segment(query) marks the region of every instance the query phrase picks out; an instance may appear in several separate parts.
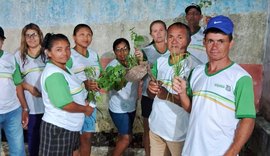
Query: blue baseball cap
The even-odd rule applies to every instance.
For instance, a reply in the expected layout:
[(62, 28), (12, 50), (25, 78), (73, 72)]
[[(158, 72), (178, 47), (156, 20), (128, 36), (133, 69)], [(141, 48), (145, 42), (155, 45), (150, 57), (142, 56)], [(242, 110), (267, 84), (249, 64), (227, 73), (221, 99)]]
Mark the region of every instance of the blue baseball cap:
[(230, 18), (227, 17), (222, 15), (220, 15), (218, 16), (212, 17), (209, 21), (205, 30), (204, 31), (205, 33), (208, 29), (212, 28), (216, 28), (220, 30), (226, 34), (228, 35), (233, 33), (234, 25)]

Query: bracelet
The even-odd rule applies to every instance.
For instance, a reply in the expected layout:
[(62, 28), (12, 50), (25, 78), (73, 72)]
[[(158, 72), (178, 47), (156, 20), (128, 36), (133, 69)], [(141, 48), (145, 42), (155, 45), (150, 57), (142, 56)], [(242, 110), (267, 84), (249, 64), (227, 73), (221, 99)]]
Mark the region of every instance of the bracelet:
[(30, 109), (26, 108), (21, 109), (26, 112), (29, 112), (29, 110)]

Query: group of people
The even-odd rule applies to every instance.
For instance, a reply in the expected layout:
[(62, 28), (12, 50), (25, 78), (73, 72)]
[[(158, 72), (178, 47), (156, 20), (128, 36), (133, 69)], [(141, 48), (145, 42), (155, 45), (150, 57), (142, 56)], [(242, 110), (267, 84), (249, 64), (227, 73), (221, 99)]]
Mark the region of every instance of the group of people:
[[(135, 117), (137, 98), (141, 99), (144, 133), (143, 140), (146, 156), (174, 156), (223, 155), (230, 156), (237, 155), (253, 131), (255, 117), (254, 98), (251, 76), (238, 65), (229, 58), (229, 52), (233, 45), (233, 22), (227, 17), (222, 15), (210, 18), (206, 28), (200, 27), (199, 23), (202, 18), (201, 9), (198, 5), (192, 4), (185, 9), (187, 24), (179, 22), (173, 23), (167, 28), (165, 23), (160, 20), (153, 21), (150, 25), (150, 34), (153, 40), (149, 45), (141, 49), (136, 48), (134, 53), (139, 63), (147, 61), (150, 68), (147, 75), (142, 79), (142, 97), (140, 98), (137, 90), (140, 88), (140, 82), (127, 82), (125, 86), (119, 90), (112, 90), (108, 91), (109, 99), (109, 113), (119, 133), (112, 156), (121, 156), (132, 141), (132, 130)], [(75, 46), (71, 48), (69, 39), (63, 34), (57, 34), (47, 33), (44, 38), (38, 25), (31, 23), (23, 28), (21, 35), (21, 44), (19, 49), (14, 55), (2, 50), (3, 43), (6, 38), (3, 30), (0, 26), (0, 83), (6, 90), (0, 96), (0, 128), (4, 130), (8, 141), (10, 155), (24, 156), (23, 129), (27, 127), (29, 156), (44, 155), (91, 155), (91, 139), (95, 131), (96, 117), (96, 101), (87, 101), (88, 91), (99, 92), (101, 88), (96, 81), (100, 76), (102, 69), (98, 54), (89, 47), (92, 41), (93, 33), (92, 28), (85, 24), (79, 24), (74, 28), (73, 35)], [(131, 50), (128, 40), (124, 38), (117, 38), (112, 45), (115, 57), (104, 70), (118, 66), (128, 67), (127, 59)], [(83, 69), (88, 67), (93, 67), (95, 71), (95, 79), (89, 79)]]

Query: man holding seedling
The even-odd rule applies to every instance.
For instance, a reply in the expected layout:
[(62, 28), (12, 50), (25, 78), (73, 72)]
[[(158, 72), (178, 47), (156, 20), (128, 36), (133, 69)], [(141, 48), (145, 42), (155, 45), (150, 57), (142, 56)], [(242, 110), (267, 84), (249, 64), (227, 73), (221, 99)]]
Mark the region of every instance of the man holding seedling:
[(186, 78), (194, 67), (198, 65), (195, 58), (187, 52), (187, 48), (190, 42), (190, 30), (188, 26), (182, 23), (178, 22), (169, 26), (167, 34), (167, 42), (170, 55), (158, 58), (154, 64), (152, 70), (152, 74), (154, 78), (149, 82), (148, 91), (148, 95), (154, 99), (152, 110), (149, 118), (150, 136), (150, 154), (156, 156), (170, 155), (174, 156), (178, 156), (181, 152), (184, 142), (186, 136), (189, 114), (182, 108), (177, 105), (173, 104), (175, 99), (171, 96), (175, 93), (172, 89), (172, 80), (175, 75), (180, 76)]
[(211, 18), (204, 33), (205, 33), (204, 43), (209, 60), (209, 63), (195, 67), (188, 79), (188, 84), (183, 78), (175, 77), (173, 81), (173, 88), (178, 94), (180, 100), (178, 101), (180, 106), (188, 112), (190, 112), (190, 120), (186, 139), (182, 154), (184, 156), (199, 156), (214, 155), (233, 156), (237, 155), (250, 136), (253, 130), (255, 122), (254, 119), (256, 115), (254, 105), (254, 98), (252, 80), (251, 76), (243, 69), (229, 58), (229, 52), (233, 45), (233, 23), (228, 17), (222, 16), (218, 16)]

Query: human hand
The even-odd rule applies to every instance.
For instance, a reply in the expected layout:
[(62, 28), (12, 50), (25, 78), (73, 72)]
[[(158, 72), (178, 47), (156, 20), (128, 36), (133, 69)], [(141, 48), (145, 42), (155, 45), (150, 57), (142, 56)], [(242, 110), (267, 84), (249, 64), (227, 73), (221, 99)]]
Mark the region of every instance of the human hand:
[(86, 89), (89, 90), (98, 92), (100, 89), (98, 86), (98, 83), (94, 80), (86, 80), (85, 86), (86, 84)]
[(89, 116), (93, 113), (94, 109), (94, 108), (88, 105), (88, 107), (87, 105), (84, 113), (86, 116)]
[(148, 91), (152, 94), (157, 95), (160, 91), (160, 87), (162, 83), (159, 81), (154, 81), (150, 80), (148, 87)]
[(43, 95), (41, 93), (36, 87), (29, 84), (25, 82), (23, 82), (23, 87), (24, 89), (29, 91), (33, 96), (37, 97), (41, 97)]
[(173, 87), (172, 87), (174, 91), (175, 91), (179, 94), (187, 93), (186, 92), (186, 90), (187, 86), (185, 85), (187, 85), (185, 80), (182, 78), (177, 76), (173, 78)]
[(28, 111), (24, 111), (23, 109), (22, 114), (22, 122), (21, 120), (22, 124), (22, 128), (24, 129), (27, 129), (28, 121), (29, 123), (29, 118)]
[(169, 93), (165, 87), (161, 86), (160, 85), (159, 90), (157, 95), (159, 99), (161, 99), (166, 100), (168, 97)]
[(136, 58), (140, 61), (143, 61), (143, 54), (141, 50), (137, 48), (134, 48), (135, 50), (134, 54)]
[(41, 97), (42, 95), (37, 88), (33, 86), (31, 90), (30, 91), (31, 94), (36, 97)]

